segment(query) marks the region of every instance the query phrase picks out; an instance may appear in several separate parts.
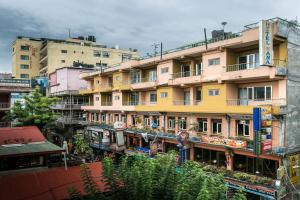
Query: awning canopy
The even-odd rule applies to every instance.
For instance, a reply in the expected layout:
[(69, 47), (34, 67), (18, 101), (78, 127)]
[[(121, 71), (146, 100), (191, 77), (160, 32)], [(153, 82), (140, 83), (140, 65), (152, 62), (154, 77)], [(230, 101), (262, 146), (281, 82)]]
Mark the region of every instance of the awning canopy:
[(41, 142), (22, 144), (17, 144), (1, 145), (0, 148), (0, 157), (9, 156), (16, 156), (32, 154), (48, 154), (59, 153), (64, 151), (65, 150), (60, 147), (55, 145), (47, 141), (45, 142)]

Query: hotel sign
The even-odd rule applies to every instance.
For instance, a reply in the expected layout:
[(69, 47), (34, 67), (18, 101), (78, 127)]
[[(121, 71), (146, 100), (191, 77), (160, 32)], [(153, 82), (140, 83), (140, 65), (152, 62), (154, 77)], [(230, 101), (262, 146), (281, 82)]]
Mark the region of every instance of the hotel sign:
[(269, 66), (273, 64), (273, 41), (272, 24), (270, 21), (262, 20), (259, 24), (259, 57), (260, 65), (265, 65)]

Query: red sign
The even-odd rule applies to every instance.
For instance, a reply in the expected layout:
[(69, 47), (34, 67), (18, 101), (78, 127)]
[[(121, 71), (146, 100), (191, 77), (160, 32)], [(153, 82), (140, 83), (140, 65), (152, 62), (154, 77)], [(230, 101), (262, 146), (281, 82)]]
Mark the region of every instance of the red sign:
[(265, 154), (271, 151), (272, 149), (272, 140), (266, 140), (261, 142), (262, 148), (262, 153)]

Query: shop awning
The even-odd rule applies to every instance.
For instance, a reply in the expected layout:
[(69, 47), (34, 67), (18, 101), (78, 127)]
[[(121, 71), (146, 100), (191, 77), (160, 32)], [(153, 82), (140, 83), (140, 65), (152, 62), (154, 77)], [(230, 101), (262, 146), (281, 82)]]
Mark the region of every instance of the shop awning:
[(64, 151), (65, 150), (60, 147), (55, 145), (47, 141), (45, 142), (36, 142), (24, 144), (15, 144), (1, 145), (0, 148), (0, 157), (9, 156), (15, 156), (33, 154), (46, 154), (59, 153)]

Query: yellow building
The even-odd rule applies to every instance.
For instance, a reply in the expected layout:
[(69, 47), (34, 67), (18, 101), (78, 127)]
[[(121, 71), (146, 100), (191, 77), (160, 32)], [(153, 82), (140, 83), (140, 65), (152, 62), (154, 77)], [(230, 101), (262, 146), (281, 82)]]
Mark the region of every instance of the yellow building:
[(86, 38), (82, 37), (63, 40), (50, 39), (46, 38), (38, 38), (18, 37), (12, 44), (12, 70), (14, 78), (31, 78), (40, 75), (47, 75), (62, 67), (75, 65), (77, 66), (81, 65), (88, 68), (105, 68), (128, 60), (135, 59), (139, 57), (138, 53), (136, 49), (123, 50), (116, 46), (112, 48), (109, 48), (105, 45), (97, 44), (94, 36), (90, 36)]

